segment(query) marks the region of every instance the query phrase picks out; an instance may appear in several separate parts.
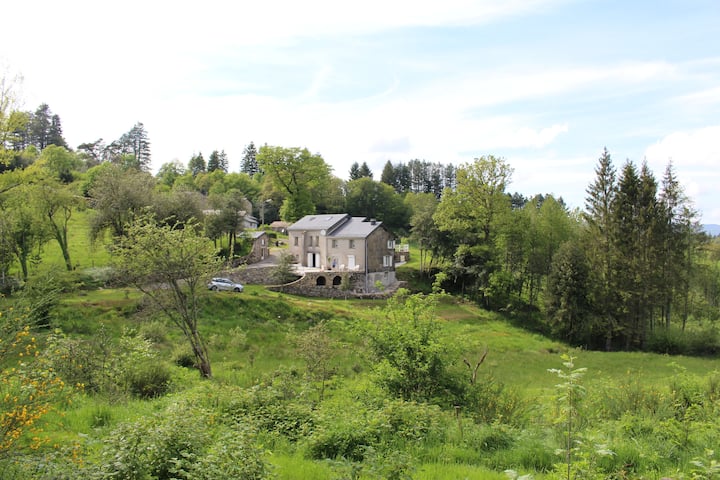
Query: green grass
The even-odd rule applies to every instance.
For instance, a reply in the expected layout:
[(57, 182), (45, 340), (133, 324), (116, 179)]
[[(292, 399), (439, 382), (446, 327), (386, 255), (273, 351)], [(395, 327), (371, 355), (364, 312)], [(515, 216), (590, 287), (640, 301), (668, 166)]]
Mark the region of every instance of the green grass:
[[(487, 348), (489, 353), (479, 370), (480, 377), (492, 376), (529, 405), (523, 427), (473, 424), (470, 413), (462, 410), (463, 436), (452, 411), (445, 411), (438, 417), (443, 433), (416, 443), (398, 443), (415, 457), (413, 479), (506, 478), (501, 470), (512, 467), (521, 474), (532, 473), (538, 479), (544, 476), (541, 470), (559, 459), (552, 453), (557, 438), (551, 432), (552, 421), (558, 414), (554, 405), (557, 377), (547, 371), (561, 365), (560, 353), (571, 352), (577, 366), (589, 369), (582, 380), (589, 393), (586, 415), (600, 415), (591, 409), (610, 409), (609, 396), (618, 404), (662, 391), (662, 401), (668, 400), (667, 382), (683, 380), (682, 375), (708, 379), (711, 373), (720, 371), (720, 360), (713, 358), (672, 357), (645, 353), (617, 352), (608, 353), (577, 350), (526, 330), (497, 313), (487, 312), (467, 302), (451, 299), (440, 302), (437, 309), (444, 341), (456, 348), (453, 367), (468, 374), (462, 358), (474, 363)], [(274, 372), (283, 369), (301, 379), (306, 366), (298, 357), (293, 337), (320, 321), (326, 321), (335, 342), (333, 364), (337, 375), (328, 382), (325, 404), (313, 404), (314, 413), (321, 417), (336, 408), (348, 408), (347, 416), (352, 417), (359, 405), (375, 402), (379, 393), (371, 381), (373, 366), (367, 358), (363, 339), (357, 325), (378, 314), (385, 301), (321, 299), (294, 296), (269, 291), (250, 284), (242, 295), (228, 292), (203, 292), (201, 332), (209, 342), (214, 378), (210, 381), (201, 380), (196, 370), (171, 365), (173, 393), (154, 400), (104, 398), (80, 392), (46, 418), (45, 433), (53, 443), (63, 445), (82, 444), (88, 459), (94, 458), (102, 444), (102, 438), (121, 423), (141, 419), (163, 411), (171, 404), (191, 400), (211, 404), (214, 394), (220, 403), (224, 387), (246, 388), (270, 382)], [(53, 325), (74, 336), (93, 339), (101, 325), (117, 337), (127, 327), (142, 331), (151, 330), (159, 340), (160, 359), (169, 365), (176, 352), (187, 347), (180, 332), (142, 304), (142, 295), (131, 289), (86, 290), (63, 298), (54, 313)], [(692, 438), (692, 443), (670, 460), (640, 457), (638, 451), (660, 451), (665, 429), (674, 429), (672, 441), (682, 440), (682, 421), (661, 427), (658, 420), (643, 419), (641, 412), (634, 415), (603, 422), (596, 428), (606, 428), (623, 457), (667, 474), (686, 467), (696, 453), (718, 440), (717, 429), (699, 430)], [(309, 459), (304, 442), (293, 443), (274, 434), (260, 434), (259, 439), (268, 450), (266, 458), (278, 479), (337, 479), (348, 465)], [(494, 451), (486, 446), (495, 429), (509, 428), (512, 444)], [(239, 327), (246, 338), (240, 346), (229, 347), (229, 332)], [(648, 431), (647, 436), (626, 437), (626, 431)], [(310, 385), (305, 398), (318, 398)], [(646, 471), (637, 477), (655, 478)]]

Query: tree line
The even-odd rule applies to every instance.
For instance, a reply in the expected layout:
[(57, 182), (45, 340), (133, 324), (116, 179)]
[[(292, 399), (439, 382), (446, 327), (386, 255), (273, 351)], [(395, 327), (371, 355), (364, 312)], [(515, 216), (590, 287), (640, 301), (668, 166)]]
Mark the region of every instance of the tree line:
[[(527, 319), (543, 311), (535, 326), (577, 344), (606, 349), (646, 348), (677, 327), (683, 332), (689, 324), (711, 324), (718, 318), (719, 291), (718, 242), (701, 234), (697, 217), (670, 164), (659, 182), (646, 164), (625, 163), (618, 173), (607, 150), (599, 158), (594, 182), (588, 186), (585, 210), (569, 210), (561, 198), (550, 194), (525, 195), (509, 191), (514, 170), (505, 159), (488, 155), (458, 166), (416, 160), (386, 164), (378, 182), (366, 163), (351, 165), (348, 181), (336, 177), (321, 155), (303, 148), (248, 144), (244, 149), (240, 172), (229, 172), (227, 154), (215, 149), (207, 159), (195, 152), (185, 165), (178, 161), (164, 163), (154, 176), (148, 171), (151, 155), (149, 134), (139, 122), (118, 139), (107, 144), (101, 139), (69, 149), (61, 135), (61, 120), (44, 104), (33, 113), (13, 111), (6, 88), (0, 110), (2, 174), (0, 178), (0, 275), (5, 283), (14, 264), (26, 280), (34, 263), (50, 240), (58, 244), (68, 271), (77, 266), (70, 257), (68, 231), (74, 211), (89, 209), (92, 238), (123, 239), (134, 220), (150, 212), (164, 225), (181, 226), (193, 220), (202, 220), (203, 232), (229, 259), (244, 249), (237, 235), (242, 229), (243, 215), (253, 215), (267, 224), (276, 219), (292, 222), (305, 215), (344, 212), (376, 219), (417, 245), (422, 274), (448, 291), (474, 300), (487, 308), (523, 313)], [(57, 143), (43, 144), (58, 134)]]

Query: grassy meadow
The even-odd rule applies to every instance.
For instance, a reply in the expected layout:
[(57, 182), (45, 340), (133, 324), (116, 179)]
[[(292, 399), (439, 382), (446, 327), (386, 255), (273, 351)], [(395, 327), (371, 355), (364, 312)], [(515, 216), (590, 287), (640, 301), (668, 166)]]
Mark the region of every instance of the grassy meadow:
[[(0, 478), (160, 478), (403, 479), (604, 478), (613, 479), (720, 478), (715, 449), (720, 443), (720, 426), (716, 420), (720, 403), (720, 361), (715, 358), (674, 357), (655, 354), (574, 350), (523, 328), (521, 319), (509, 319), (455, 298), (441, 298), (436, 308), (438, 343), (446, 348), (445, 364), (453, 376), (469, 383), (472, 369), (488, 351), (478, 369), (472, 396), (451, 404), (445, 397), (431, 402), (405, 401), (389, 394), (377, 379), (381, 372), (369, 353), (366, 325), (382, 316), (386, 301), (313, 299), (271, 292), (260, 286), (248, 285), (242, 294), (203, 292), (201, 331), (209, 347), (214, 378), (201, 380), (182, 335), (131, 288), (80, 288), (62, 294), (47, 316), (50, 325), (34, 331), (42, 348), (48, 348), (51, 367), (64, 376), (66, 388), (34, 430), (20, 437), (12, 455), (0, 455)], [(302, 336), (321, 323), (325, 326), (327, 376), (313, 378), (309, 358), (300, 348)], [(78, 278), (109, 261), (106, 250), (77, 240), (71, 254)], [(55, 245), (48, 243), (39, 269), (63, 263)], [(13, 299), (0, 299), (0, 312), (13, 308)]]

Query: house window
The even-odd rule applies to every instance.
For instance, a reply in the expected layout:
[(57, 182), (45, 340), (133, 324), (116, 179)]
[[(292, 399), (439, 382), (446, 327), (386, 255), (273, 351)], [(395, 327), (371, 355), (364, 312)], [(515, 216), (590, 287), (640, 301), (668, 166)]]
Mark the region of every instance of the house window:
[(319, 236), (315, 236), (315, 246), (319, 246)]
[(383, 256), (383, 266), (386, 267), (392, 267), (393, 263), (393, 256), (391, 255), (387, 255)]
[(355, 247), (355, 240), (351, 240), (353, 239), (349, 240), (349, 248), (354, 249)]
[(261, 240), (261, 245), (264, 246), (265, 244), (265, 240), (263, 237)]
[(393, 240), (388, 240), (387, 244), (387, 248), (390, 249), (394, 249), (395, 247), (395, 241)]
[(335, 239), (333, 239), (332, 242), (332, 248), (337, 248), (338, 246), (338, 241)]
[(299, 238), (300, 237), (296, 236), (294, 238), (294, 246), (298, 246), (299, 244)]

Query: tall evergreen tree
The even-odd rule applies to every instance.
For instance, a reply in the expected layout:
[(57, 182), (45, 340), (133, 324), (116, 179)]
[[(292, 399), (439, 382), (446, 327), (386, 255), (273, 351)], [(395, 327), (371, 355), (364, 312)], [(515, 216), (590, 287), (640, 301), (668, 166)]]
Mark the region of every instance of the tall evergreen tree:
[(612, 216), (614, 224), (611, 247), (614, 252), (613, 261), (613, 272), (614, 280), (612, 287), (618, 297), (614, 305), (620, 328), (620, 338), (626, 350), (638, 347), (642, 344), (643, 314), (641, 307), (641, 300), (642, 280), (639, 275), (642, 267), (637, 250), (641, 243), (642, 230), (640, 228), (640, 208), (641, 186), (636, 166), (628, 160), (624, 166), (618, 181), (618, 187), (612, 208)]
[(132, 154), (134, 161), (134, 165), (138, 170), (145, 171), (149, 171), (151, 154), (150, 149), (150, 144), (146, 130), (141, 122), (137, 122), (130, 131), (123, 135), (120, 140), (123, 147), (123, 153)]
[(221, 170), (226, 172), (226, 169), (222, 169), (220, 154), (216, 149), (210, 155), (207, 164), (207, 171), (208, 173), (212, 172), (216, 170)]
[(372, 179), (373, 178), (373, 174), (366, 162), (363, 162), (358, 171), (359, 177), (360, 178), (368, 178)]
[(684, 330), (688, 314), (688, 301), (690, 278), (694, 260), (694, 250), (697, 245), (700, 230), (697, 221), (697, 213), (686, 196), (676, 176), (672, 163), (668, 163), (662, 181), (662, 188), (659, 196), (660, 212), (662, 217), (661, 236), (661, 247), (662, 251), (660, 265), (663, 281), (660, 292), (662, 305), (661, 312), (666, 328), (670, 326), (672, 309), (672, 305), (675, 300), (680, 301), (682, 324)]
[(397, 186), (397, 177), (395, 168), (389, 159), (385, 164), (383, 170), (381, 174), (381, 182), (385, 183), (393, 187), (399, 193)]
[(255, 146), (252, 141), (244, 148), (241, 168), (241, 172), (245, 173), (253, 177), (256, 173), (260, 173), (260, 169), (256, 158), (257, 156), (257, 151)]
[(50, 126), (48, 132), (48, 144), (55, 145), (59, 147), (63, 147), (67, 148), (67, 144), (63, 136), (61, 121), (59, 115), (53, 114), (51, 118)]
[(360, 176), (359, 170), (360, 168), (358, 162), (354, 162), (351, 166), (349, 172), (349, 179), (350, 181), (357, 180), (362, 177)]
[(206, 164), (203, 156), (200, 151), (197, 155), (193, 155), (188, 163), (188, 170), (193, 176), (197, 176), (198, 174), (206, 172)]
[(600, 313), (601, 329), (606, 335), (605, 349), (609, 350), (612, 346), (612, 340), (618, 327), (614, 312), (607, 307), (614, 304), (615, 298), (612, 286), (614, 282), (613, 269), (613, 254), (612, 245), (613, 229), (612, 208), (617, 189), (616, 176), (616, 171), (609, 153), (605, 147), (595, 169), (596, 176), (595, 180), (586, 190), (586, 197), (584, 218), (588, 229), (585, 242), (589, 253), (588, 257), (592, 267), (591, 271), (594, 277), (594, 304), (605, 307)]
[(44, 103), (39, 106), (31, 117), (29, 128), (31, 143), (41, 150), (51, 143), (49, 143), (49, 134), (51, 123), (51, 113), (48, 105)]

